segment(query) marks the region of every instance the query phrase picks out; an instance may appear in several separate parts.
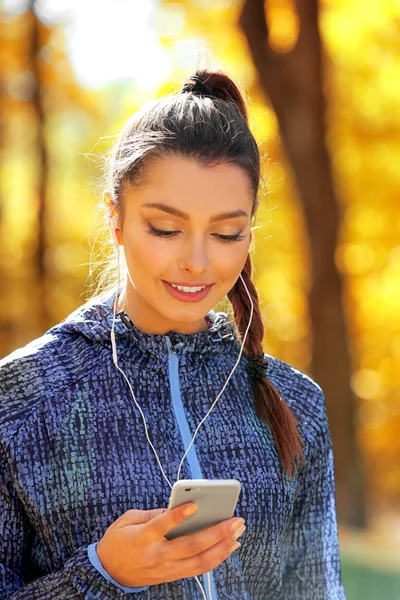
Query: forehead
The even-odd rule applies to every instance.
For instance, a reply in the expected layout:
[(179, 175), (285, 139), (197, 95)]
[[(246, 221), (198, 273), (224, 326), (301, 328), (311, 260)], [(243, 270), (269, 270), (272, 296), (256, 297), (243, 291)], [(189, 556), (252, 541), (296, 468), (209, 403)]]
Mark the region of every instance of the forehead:
[(249, 177), (242, 167), (226, 163), (209, 166), (203, 165), (195, 159), (173, 155), (154, 160), (145, 167), (143, 180), (140, 186), (128, 188), (125, 196), (126, 200), (136, 200), (135, 202), (127, 201), (128, 206), (133, 204), (137, 207), (149, 201), (166, 202), (181, 208), (187, 212), (200, 207), (204, 210), (212, 209), (215, 213), (220, 208), (234, 209), (243, 208), (248, 210), (254, 202)]

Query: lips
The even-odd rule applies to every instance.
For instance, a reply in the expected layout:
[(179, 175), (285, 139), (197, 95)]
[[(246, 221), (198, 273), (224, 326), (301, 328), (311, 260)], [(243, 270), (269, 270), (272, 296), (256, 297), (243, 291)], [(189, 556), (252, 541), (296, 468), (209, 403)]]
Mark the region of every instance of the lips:
[[(210, 291), (213, 284), (206, 285), (202, 290), (195, 292), (185, 292), (181, 290), (176, 289), (170, 283), (163, 280), (164, 286), (169, 294), (173, 297), (179, 300), (187, 302), (197, 302), (203, 299), (207, 296)], [(185, 282), (179, 283), (174, 283), (174, 285), (186, 286), (187, 287), (197, 287), (204, 286), (204, 283), (192, 284), (189, 286)]]

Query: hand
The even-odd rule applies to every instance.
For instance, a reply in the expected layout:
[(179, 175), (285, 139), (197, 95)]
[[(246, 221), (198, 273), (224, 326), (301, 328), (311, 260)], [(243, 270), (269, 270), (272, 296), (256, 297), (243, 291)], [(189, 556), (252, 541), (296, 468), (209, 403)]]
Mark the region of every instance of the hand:
[(235, 548), (236, 539), (231, 528), (235, 523), (240, 536), (244, 529), (244, 519), (230, 518), (197, 533), (169, 540), (164, 537), (169, 531), (189, 517), (183, 513), (188, 506), (196, 506), (191, 502), (166, 511), (164, 509), (142, 510), (130, 509), (111, 524), (97, 545), (97, 553), (104, 568), (116, 582), (127, 587), (143, 587), (199, 575), (211, 571), (224, 561)]

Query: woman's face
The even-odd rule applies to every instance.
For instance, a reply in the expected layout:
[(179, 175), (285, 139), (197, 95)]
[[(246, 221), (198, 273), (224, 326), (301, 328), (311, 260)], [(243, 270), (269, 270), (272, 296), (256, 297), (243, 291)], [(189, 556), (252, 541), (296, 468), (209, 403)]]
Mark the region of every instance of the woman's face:
[[(119, 308), (124, 308), (138, 328), (148, 333), (164, 334), (171, 330), (183, 333), (195, 333), (206, 329), (205, 316), (232, 288), (240, 275), (248, 254), (251, 237), (251, 213), (253, 200), (248, 177), (240, 167), (225, 163), (212, 167), (201, 166), (196, 160), (173, 155), (154, 161), (148, 169), (146, 182), (140, 187), (125, 188), (123, 192), (124, 218), (121, 230), (117, 235), (124, 248), (126, 262), (133, 284), (127, 278)], [(206, 286), (205, 290), (196, 293), (178, 292), (171, 284), (192, 288)]]

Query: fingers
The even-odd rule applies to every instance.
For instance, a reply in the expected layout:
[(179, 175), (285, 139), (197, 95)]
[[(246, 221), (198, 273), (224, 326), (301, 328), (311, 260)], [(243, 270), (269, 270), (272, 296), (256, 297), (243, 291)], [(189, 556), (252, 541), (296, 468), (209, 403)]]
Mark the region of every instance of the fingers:
[(227, 543), (229, 547), (235, 542), (234, 534), (244, 523), (244, 519), (231, 518), (215, 525), (211, 526), (204, 530), (198, 533), (190, 535), (186, 535), (166, 542), (163, 549), (165, 553), (165, 561), (169, 561), (173, 558), (175, 560), (180, 560), (203, 553), (208, 549), (222, 541)]
[[(193, 515), (197, 511), (197, 507), (193, 502), (187, 503), (169, 510), (153, 519), (146, 527), (146, 537), (150, 540), (154, 539), (163, 540), (165, 535), (172, 529)], [(191, 514), (185, 514), (186, 510), (191, 511)]]
[[(239, 542), (233, 542), (232, 537), (228, 536), (223, 540), (219, 542), (205, 551), (185, 559), (173, 561), (169, 563), (165, 563), (167, 567), (167, 572), (164, 578), (168, 582), (173, 581), (178, 578), (194, 577), (213, 570), (228, 558), (236, 548), (240, 546)], [(171, 541), (166, 542), (171, 544)]]
[(117, 528), (122, 527), (129, 525), (136, 525), (145, 524), (154, 519), (160, 516), (167, 509), (160, 508), (156, 509), (146, 510), (135, 509), (131, 509), (122, 514), (119, 518), (114, 521), (112, 525)]

